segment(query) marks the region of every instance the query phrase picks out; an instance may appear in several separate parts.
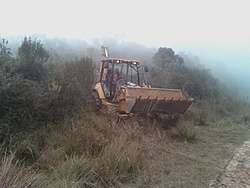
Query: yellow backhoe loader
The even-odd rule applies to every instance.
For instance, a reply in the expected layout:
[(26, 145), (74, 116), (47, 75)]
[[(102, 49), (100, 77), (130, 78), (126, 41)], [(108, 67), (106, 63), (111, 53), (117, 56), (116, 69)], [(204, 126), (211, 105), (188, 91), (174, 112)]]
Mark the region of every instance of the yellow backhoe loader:
[(108, 114), (113, 118), (117, 117), (119, 118), (131, 116), (144, 116), (165, 115), (172, 116), (185, 113), (191, 104), (193, 100), (192, 98), (186, 98), (179, 89), (175, 89), (153, 88), (148, 84), (146, 74), (148, 71), (148, 67), (144, 66), (143, 74), (139, 72), (141, 66), (139, 61), (135, 60), (130, 60), (118, 58), (109, 58), (108, 54), (108, 50), (106, 47), (102, 47), (102, 55), (99, 72), (97, 72), (96, 82), (92, 92), (92, 105), (94, 110), (97, 114), (101, 112)]

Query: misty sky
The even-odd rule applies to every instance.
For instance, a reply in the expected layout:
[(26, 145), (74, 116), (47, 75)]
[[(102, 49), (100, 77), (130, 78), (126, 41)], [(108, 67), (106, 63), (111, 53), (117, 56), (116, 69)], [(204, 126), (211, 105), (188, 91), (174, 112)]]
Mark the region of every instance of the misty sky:
[(249, 22), (250, 14), (248, 1), (236, 0), (232, 1), (228, 0), (151, 0), (145, 1), (137, 0), (128, 0), (124, 1), (118, 0), (40, 0), (10, 0), (1, 2), (1, 34), (8, 35), (14, 35), (18, 34), (25, 35), (32, 33), (44, 33), (52, 35), (57, 35), (69, 37), (79, 37), (88, 40), (98, 37), (107, 36), (112, 36), (121, 37), (126, 40), (130, 40), (147, 45), (188, 45), (195, 46), (200, 45), (204, 46), (208, 45), (220, 48), (227, 46), (245, 46), (249, 45), (250, 39), (250, 31)]
[(132, 41), (149, 46), (159, 47), (162, 46), (172, 47), (176, 52), (181, 51), (190, 52), (204, 59), (211, 59), (210, 63), (212, 67), (219, 64), (220, 71), (235, 72), (235, 76), (240, 82), (244, 82), (246, 86), (250, 77), (248, 74), (250, 69), (250, 31), (249, 20), (250, 16), (249, 5), (249, 1), (239, 0), (149, 0), (145, 1), (139, 0), (67, 0), (0, 0), (1, 9), (0, 13), (1, 17), (0, 35), (6, 36), (13, 35), (28, 35), (36, 33), (43, 33), (53, 36), (74, 37), (81, 38), (89, 42), (95, 38), (108, 36), (117, 38), (119, 40)]

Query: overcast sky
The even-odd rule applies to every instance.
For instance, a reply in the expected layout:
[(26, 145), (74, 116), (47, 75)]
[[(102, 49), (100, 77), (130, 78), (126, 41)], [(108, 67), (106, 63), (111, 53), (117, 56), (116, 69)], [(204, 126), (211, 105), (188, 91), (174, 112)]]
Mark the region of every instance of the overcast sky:
[(114, 36), (133, 41), (147, 45), (202, 45), (215, 45), (219, 47), (230, 46), (244, 46), (249, 45), (250, 39), (250, 31), (249, 22), (250, 14), (248, 1), (238, 0), (170, 0), (149, 0), (145, 1), (139, 0), (61, 0), (0, 0), (1, 8), (1, 34), (6, 35), (14, 35), (18, 34), (25, 35), (32, 33), (44, 33), (52, 35), (57, 35), (69, 37), (80, 37), (86, 40), (90, 40), (97, 37), (108, 36)]
[[(0, 35), (28, 35), (36, 33), (44, 33), (48, 35), (55, 36), (74, 37), (81, 38), (89, 42), (95, 38), (100, 37), (114, 37), (120, 40), (132, 41), (149, 46), (159, 47), (162, 46), (172, 47), (175, 51), (189, 51), (196, 55), (213, 58), (214, 62), (224, 64), (229, 71), (238, 71), (237, 76), (247, 84), (250, 79), (248, 75), (250, 66), (250, 27), (249, 22), (250, 16), (249, 1), (245, 0), (177, 0), (109, 0), (4, 0), (0, 0), (1, 9), (0, 12)], [(241, 75), (242, 71), (246, 73)]]

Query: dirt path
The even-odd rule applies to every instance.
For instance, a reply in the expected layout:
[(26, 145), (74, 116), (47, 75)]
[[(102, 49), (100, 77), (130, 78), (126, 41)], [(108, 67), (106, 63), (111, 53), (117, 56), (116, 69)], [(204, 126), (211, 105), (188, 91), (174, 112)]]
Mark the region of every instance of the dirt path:
[(222, 174), (218, 175), (217, 179), (213, 181), (211, 181), (210, 188), (250, 188), (250, 139), (249, 141), (245, 141), (243, 145), (239, 148), (236, 150), (234, 155), (227, 165), (226, 165), (224, 170)]

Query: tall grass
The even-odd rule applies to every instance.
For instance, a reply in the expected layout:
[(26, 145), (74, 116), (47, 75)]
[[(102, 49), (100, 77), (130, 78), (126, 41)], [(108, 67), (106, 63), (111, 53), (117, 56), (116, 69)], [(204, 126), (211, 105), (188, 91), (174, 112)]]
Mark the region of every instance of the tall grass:
[(45, 176), (34, 171), (29, 167), (26, 167), (22, 165), (20, 161), (15, 161), (15, 155), (13, 152), (12, 154), (4, 156), (1, 162), (0, 169), (0, 187), (3, 188), (18, 188), (39, 187), (46, 187), (47, 183), (46, 178)]
[(184, 123), (182, 124), (177, 126), (172, 129), (171, 138), (175, 139), (175, 140), (191, 142), (195, 142), (197, 141), (197, 137), (195, 129), (195, 126), (193, 124), (189, 123)]
[(60, 183), (61, 186), (64, 185), (63, 187), (75, 187), (82, 186), (86, 187), (91, 185), (91, 181), (92, 181), (91, 177), (93, 177), (94, 173), (94, 165), (93, 161), (89, 158), (83, 156), (79, 157), (72, 156), (74, 157), (66, 157), (66, 160), (61, 162), (61, 163), (54, 167), (53, 166), (53, 171), (51, 175), (53, 177), (54, 181), (55, 182)]
[(97, 177), (100, 182), (102, 186), (107, 187), (121, 183), (126, 183), (134, 179), (143, 167), (144, 165), (144, 160), (145, 156), (141, 153), (139, 145), (135, 143), (130, 143), (123, 137), (119, 137), (113, 143), (106, 147), (101, 156), (96, 161), (97, 166), (96, 167), (96, 171)]
[(145, 136), (145, 131), (139, 124), (133, 123), (121, 125), (112, 125), (108, 124), (108, 119), (101, 117), (95, 117), (94, 121), (88, 121), (89, 123), (79, 120), (74, 120), (67, 126), (69, 130), (59, 131), (47, 140), (47, 149), (43, 151), (39, 160), (38, 159), (37, 167), (49, 176), (52, 180), (55, 187), (114, 187), (120, 184), (127, 183), (135, 179), (146, 166), (145, 158), (148, 157), (142, 151), (144, 146), (141, 142), (148, 141)]
[[(198, 106), (199, 108), (190, 109), (180, 120), (175, 127), (167, 122), (160, 122), (165, 126), (159, 126), (156, 121), (132, 119), (115, 124), (110, 124), (108, 119), (102, 116), (98, 117), (89, 115), (82, 117), (75, 117), (71, 119), (60, 129), (54, 130), (53, 134), (48, 135), (43, 145), (44, 150), (31, 149), (31, 151), (37, 151), (36, 160), (33, 164), (27, 163), (30, 167), (23, 166), (19, 155), (15, 159), (15, 154), (5, 155), (2, 160), (0, 170), (0, 188), (5, 187), (55, 187), (66, 188), (70, 187), (74, 188), (87, 187), (120, 187), (128, 185), (139, 186), (144, 186), (152, 180), (151, 175), (156, 173), (150, 171), (157, 166), (153, 166), (152, 162), (159, 163), (154, 158), (163, 160), (161, 164), (168, 164), (159, 156), (166, 150), (167, 152), (165, 157), (170, 157), (172, 144), (176, 147), (180, 145), (184, 142), (190, 148), (189, 142), (199, 144), (200, 137), (198, 132), (202, 129), (209, 129), (211, 122), (210, 116), (213, 111), (213, 107), (206, 108), (203, 106)], [(204, 119), (207, 126), (200, 126), (199, 121), (200, 118)], [(249, 121), (249, 117), (247, 113), (241, 120), (245, 122)], [(207, 110), (204, 116), (198, 113), (198, 110)], [(23, 145), (30, 146), (34, 146), (27, 140)], [(165, 166), (168, 169), (172, 166)], [(169, 124), (170, 128), (166, 129)]]

